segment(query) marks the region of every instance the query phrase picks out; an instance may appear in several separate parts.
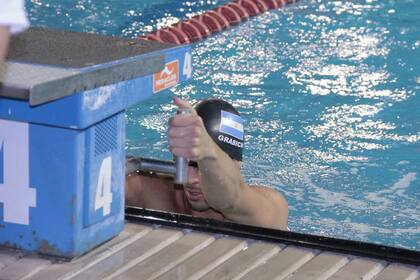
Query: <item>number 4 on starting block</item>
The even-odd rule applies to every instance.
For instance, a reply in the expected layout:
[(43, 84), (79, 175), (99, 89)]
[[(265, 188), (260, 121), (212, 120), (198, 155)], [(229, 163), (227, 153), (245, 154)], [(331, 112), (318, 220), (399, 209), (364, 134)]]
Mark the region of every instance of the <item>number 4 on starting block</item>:
[(4, 120), (0, 120), (0, 202), (3, 206), (3, 222), (29, 225), (29, 207), (36, 207), (36, 189), (29, 187), (29, 124), (27, 123)]
[(99, 173), (99, 177), (96, 189), (95, 202), (95, 211), (103, 207), (103, 216), (108, 215), (111, 211), (112, 196), (111, 187), (111, 183), (112, 161), (112, 157), (108, 155), (102, 162)]

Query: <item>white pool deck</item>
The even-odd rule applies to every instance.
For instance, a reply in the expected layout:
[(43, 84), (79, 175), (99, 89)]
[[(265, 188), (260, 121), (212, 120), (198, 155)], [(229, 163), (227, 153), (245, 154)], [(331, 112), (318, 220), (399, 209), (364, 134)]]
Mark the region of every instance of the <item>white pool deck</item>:
[(18, 279), (48, 280), (67, 279), (194, 279), (245, 279), (249, 280), (282, 279), (295, 280), (317, 279), (352, 280), (356, 279), (395, 280), (420, 280), (420, 267), (326, 251), (242, 238), (219, 234), (214, 234), (182, 229), (168, 226), (159, 226), (147, 223), (134, 223), (128, 222), (123, 233), (87, 254), (70, 262), (62, 261), (7, 249), (0, 249), (0, 278), (9, 280)]

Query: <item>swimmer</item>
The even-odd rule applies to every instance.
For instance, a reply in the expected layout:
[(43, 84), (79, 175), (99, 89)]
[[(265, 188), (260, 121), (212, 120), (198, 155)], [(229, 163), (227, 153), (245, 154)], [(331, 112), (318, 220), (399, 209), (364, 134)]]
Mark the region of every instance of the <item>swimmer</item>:
[(14, 1), (6, 0), (0, 0), (0, 63), (3, 62), (6, 55), (9, 41), (9, 35), (17, 33), (22, 31), (28, 26), (28, 22), (24, 10), (24, 2), (20, 0), (12, 0)]
[(286, 230), (288, 217), (288, 204), (284, 197), (276, 191), (270, 188), (262, 186), (251, 186), (245, 183), (241, 171), (244, 142), (243, 121), (236, 109), (230, 104), (222, 100), (216, 99), (204, 100), (192, 107), (187, 101), (174, 97), (174, 103), (180, 108), (188, 108), (192, 114), (174, 116), (169, 121), (168, 135), (169, 149), (174, 155), (190, 159), (188, 170), (188, 182), (183, 186), (175, 185), (172, 180), (158, 176), (150, 176), (135, 173), (126, 177), (126, 204), (146, 208), (191, 215), (197, 217), (216, 219), (262, 227)]

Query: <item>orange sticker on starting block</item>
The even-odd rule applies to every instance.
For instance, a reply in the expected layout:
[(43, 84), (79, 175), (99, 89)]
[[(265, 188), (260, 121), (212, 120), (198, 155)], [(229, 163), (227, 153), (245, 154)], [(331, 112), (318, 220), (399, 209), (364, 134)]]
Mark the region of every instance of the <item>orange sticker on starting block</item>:
[(169, 88), (178, 84), (179, 80), (179, 64), (178, 60), (174, 60), (174, 61), (167, 63), (162, 71), (153, 74), (153, 92), (156, 93), (162, 90)]

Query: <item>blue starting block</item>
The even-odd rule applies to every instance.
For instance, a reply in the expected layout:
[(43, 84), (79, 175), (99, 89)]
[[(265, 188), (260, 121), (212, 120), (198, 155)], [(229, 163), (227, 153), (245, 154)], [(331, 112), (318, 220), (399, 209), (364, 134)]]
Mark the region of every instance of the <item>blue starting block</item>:
[(125, 127), (125, 109), (191, 77), (191, 51), (189, 46), (176, 46), (147, 41), (116, 38), (97, 35), (45, 29), (34, 28), (12, 39), (11, 46), (7, 62), (0, 71), (0, 245), (63, 257), (71, 258), (82, 254), (117, 235), (124, 227)]

